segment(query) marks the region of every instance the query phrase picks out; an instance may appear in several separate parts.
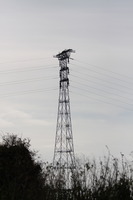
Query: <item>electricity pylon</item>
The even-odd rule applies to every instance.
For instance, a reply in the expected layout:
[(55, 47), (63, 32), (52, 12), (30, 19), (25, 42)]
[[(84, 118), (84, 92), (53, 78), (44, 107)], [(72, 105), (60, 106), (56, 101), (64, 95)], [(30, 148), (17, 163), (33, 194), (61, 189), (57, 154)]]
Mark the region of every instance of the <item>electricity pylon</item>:
[(75, 167), (75, 157), (74, 152), (73, 137), (72, 130), (71, 115), (70, 108), (69, 87), (69, 80), (68, 76), (69, 72), (69, 68), (68, 65), (70, 57), (70, 54), (76, 52), (72, 49), (68, 49), (63, 51), (55, 56), (54, 57), (58, 58), (59, 62), (60, 71), (59, 74), (60, 78), (59, 87), (59, 93), (58, 110), (57, 123), (56, 130), (55, 147), (54, 152), (53, 165), (56, 169), (59, 180), (63, 179), (65, 183), (65, 188), (67, 189), (71, 187), (72, 183), (72, 175), (74, 171)]

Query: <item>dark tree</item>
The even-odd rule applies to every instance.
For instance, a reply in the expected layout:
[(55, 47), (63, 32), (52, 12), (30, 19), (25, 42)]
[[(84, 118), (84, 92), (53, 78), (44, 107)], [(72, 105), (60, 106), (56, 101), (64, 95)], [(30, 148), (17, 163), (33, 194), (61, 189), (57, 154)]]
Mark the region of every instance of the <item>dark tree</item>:
[(45, 199), (42, 194), (43, 188), (43, 184), (44, 184), (43, 180), (41, 164), (39, 162), (35, 161), (35, 153), (29, 149), (30, 145), (30, 144), (29, 140), (25, 139), (23, 140), (15, 135), (7, 135), (3, 137), (3, 141), (0, 145), (0, 200), (34, 200)]

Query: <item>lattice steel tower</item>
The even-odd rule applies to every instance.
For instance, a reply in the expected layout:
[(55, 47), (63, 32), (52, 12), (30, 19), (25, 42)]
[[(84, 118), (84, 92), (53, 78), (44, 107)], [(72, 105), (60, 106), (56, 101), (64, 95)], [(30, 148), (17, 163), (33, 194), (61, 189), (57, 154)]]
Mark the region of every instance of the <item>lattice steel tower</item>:
[(71, 185), (72, 177), (71, 177), (73, 172), (75, 168), (75, 157), (74, 153), (73, 136), (72, 132), (71, 115), (70, 108), (69, 87), (69, 77), (68, 79), (69, 69), (68, 64), (69, 62), (70, 54), (76, 52), (72, 49), (68, 49), (63, 51), (55, 56), (54, 57), (58, 58), (59, 62), (60, 71), (59, 76), (60, 74), (59, 91), (58, 114), (57, 119), (56, 136), (55, 141), (55, 145), (53, 163), (58, 172), (58, 176), (61, 180), (61, 178), (64, 173), (63, 179), (65, 182), (65, 187), (70, 189)]

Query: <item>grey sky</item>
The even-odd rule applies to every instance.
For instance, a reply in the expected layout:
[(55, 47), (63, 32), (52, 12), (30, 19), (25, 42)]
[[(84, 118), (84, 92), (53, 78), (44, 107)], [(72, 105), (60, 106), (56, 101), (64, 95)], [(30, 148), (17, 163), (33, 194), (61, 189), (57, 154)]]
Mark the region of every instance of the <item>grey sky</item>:
[[(9, 132), (31, 138), (32, 146), (39, 151), (44, 159), (52, 160), (54, 145), (58, 99), (58, 61), (52, 56), (65, 49), (71, 48), (77, 51), (71, 56), (76, 60), (71, 60), (70, 65), (70, 91), (75, 153), (80, 154), (82, 153), (88, 156), (101, 156), (106, 150), (105, 146), (107, 145), (113, 154), (118, 155), (121, 151), (128, 156), (133, 149), (132, 141), (133, 137), (132, 131), (133, 127), (133, 105), (132, 107), (133, 91), (132, 81), (133, 73), (133, 58), (132, 54), (133, 50), (133, 0), (81, 0), (66, 1), (58, 0), (54, 1), (36, 0), (11, 0), (1, 1), (0, 2), (0, 93), (1, 97), (0, 110), (0, 127), (1, 133)], [(41, 88), (45, 92), (38, 92)], [(24, 92), (29, 90), (30, 95)], [(125, 75), (120, 77), (119, 73)], [(46, 69), (42, 70), (43, 65)], [(7, 95), (6, 99), (3, 95)]]

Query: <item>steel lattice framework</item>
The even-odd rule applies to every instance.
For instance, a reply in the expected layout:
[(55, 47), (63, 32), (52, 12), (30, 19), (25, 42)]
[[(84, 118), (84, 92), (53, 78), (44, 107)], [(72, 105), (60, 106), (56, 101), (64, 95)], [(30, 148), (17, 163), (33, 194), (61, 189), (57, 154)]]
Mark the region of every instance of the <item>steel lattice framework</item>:
[(73, 137), (72, 130), (71, 115), (70, 108), (69, 87), (69, 77), (68, 79), (69, 69), (68, 64), (69, 62), (70, 54), (76, 52), (72, 49), (68, 49), (63, 51), (55, 56), (59, 61), (60, 72), (59, 77), (60, 75), (59, 90), (59, 96), (58, 109), (57, 124), (56, 131), (55, 146), (54, 153), (53, 164), (56, 168), (58, 172), (58, 176), (61, 180), (62, 174), (65, 181), (65, 185), (66, 189), (71, 187), (72, 176), (71, 178), (74, 168), (75, 170), (75, 157), (74, 152)]

